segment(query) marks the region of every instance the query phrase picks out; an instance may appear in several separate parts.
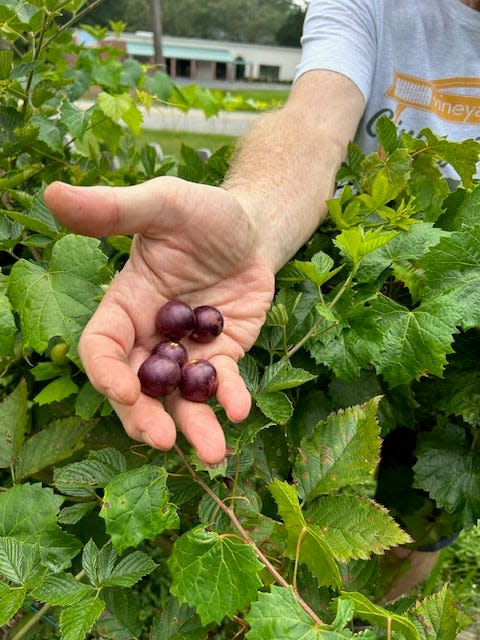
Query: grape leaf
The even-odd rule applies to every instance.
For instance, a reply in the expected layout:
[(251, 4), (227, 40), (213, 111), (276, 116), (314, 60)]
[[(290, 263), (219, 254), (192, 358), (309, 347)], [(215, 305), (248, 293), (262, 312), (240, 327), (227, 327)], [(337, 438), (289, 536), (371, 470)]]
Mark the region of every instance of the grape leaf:
[(480, 515), (480, 453), (477, 448), (472, 449), (463, 428), (454, 425), (436, 427), (432, 432), (424, 434), (421, 443), (415, 453), (417, 460), (413, 468), (415, 476), (415, 486), (428, 492), (440, 507), (444, 508), (451, 514), (454, 525), (458, 530), (464, 528), (468, 529), (475, 525)]
[(411, 310), (382, 294), (372, 305), (378, 315), (378, 325), (383, 335), (381, 354), (375, 364), (378, 373), (381, 373), (392, 387), (407, 384), (424, 376), (431, 374), (441, 377), (447, 362), (446, 356), (453, 352), (452, 345), (454, 335), (457, 331), (456, 326), (457, 310), (454, 304), (450, 304), (448, 298), (439, 296)]
[(54, 470), (54, 482), (56, 487), (63, 493), (74, 496), (90, 496), (94, 494), (96, 489), (105, 486), (119, 474), (126, 471), (126, 461), (124, 455), (110, 447), (106, 447), (97, 451), (95, 450), (90, 451), (87, 460), (76, 462)]
[(19, 458), (15, 465), (15, 476), (20, 480), (33, 475), (42, 469), (57, 463), (69, 457), (84, 445), (84, 437), (96, 426), (94, 421), (88, 422), (76, 417), (55, 420), (42, 430), (35, 433), (26, 441), (20, 451)]
[(142, 610), (137, 593), (131, 590), (108, 588), (102, 590), (102, 598), (106, 605), (106, 609), (95, 626), (95, 630), (103, 640), (139, 640), (142, 633)]
[(84, 599), (84, 600), (72, 606), (64, 608), (60, 615), (60, 627), (62, 640), (84, 640), (87, 634), (105, 609), (105, 605), (104, 601), (97, 597)]
[(262, 413), (276, 423), (281, 424), (285, 424), (290, 418), (293, 412), (293, 407), (291, 402), (287, 396), (282, 392), (278, 391), (274, 392), (257, 393), (253, 394), (255, 402)]
[(0, 492), (0, 536), (11, 536), (22, 542), (38, 544), (42, 561), (53, 569), (58, 571), (70, 565), (70, 561), (78, 552), (80, 548), (80, 543), (75, 537), (61, 530), (57, 524), (56, 517), (63, 500), (61, 496), (55, 495), (51, 489), (42, 487), (39, 483), (33, 484), (26, 483), (12, 487), (5, 492)]
[(6, 625), (20, 608), (24, 601), (27, 594), (27, 589), (24, 587), (15, 587), (9, 586), (2, 582), (0, 582), (0, 625)]
[(5, 292), (6, 277), (0, 274), (0, 356), (12, 356), (14, 352), (15, 340), (17, 329), (10, 302)]
[(185, 603), (195, 608), (203, 625), (213, 621), (219, 625), (225, 616), (231, 617), (242, 610), (256, 598), (257, 591), (262, 585), (258, 574), (263, 565), (259, 562), (250, 546), (212, 532), (207, 532), (204, 528), (198, 527), (182, 535), (175, 543), (168, 564), (173, 579), (170, 592), (177, 597), (180, 603)]
[(42, 602), (47, 603), (53, 606), (69, 606), (73, 605), (87, 597), (95, 595), (95, 590), (92, 586), (84, 584), (76, 580), (72, 574), (60, 572), (62, 573), (47, 575), (41, 585), (34, 589), (32, 596)]
[(4, 399), (0, 404), (0, 468), (8, 468), (16, 459), (23, 442), (27, 425), (28, 417), (28, 398), (26, 381), (22, 379), (14, 390), (8, 395)]
[(443, 292), (449, 293), (441, 307), (451, 306), (454, 315), (455, 321), (465, 329), (480, 326), (480, 223), (470, 228), (465, 227), (460, 231), (452, 232), (449, 236), (445, 237), (423, 257), (419, 264), (424, 273), (423, 280), (425, 290), (424, 299), (430, 298), (435, 299)]
[(278, 506), (278, 511), (284, 522), (288, 533), (286, 554), (293, 559), (298, 558), (299, 562), (306, 564), (318, 582), (319, 586), (333, 586), (340, 587), (341, 583), (340, 571), (334, 560), (334, 555), (319, 526), (307, 524), (299, 504), (296, 488), (287, 483), (276, 480), (269, 488)]
[(207, 630), (201, 623), (194, 609), (185, 604), (180, 606), (176, 598), (170, 597), (167, 602), (166, 606), (160, 615), (155, 618), (150, 633), (151, 640), (204, 640), (206, 636)]
[(452, 592), (446, 584), (440, 591), (427, 597), (417, 604), (413, 610), (406, 611), (408, 616), (418, 631), (421, 640), (439, 640), (445, 638), (457, 638), (459, 633), (464, 627), (465, 615), (460, 611), (456, 605)]
[(135, 547), (143, 540), (153, 538), (167, 529), (176, 529), (179, 525), (179, 520), (175, 506), (168, 501), (169, 495), (166, 484), (167, 472), (162, 468), (147, 464), (137, 469), (127, 471), (118, 475), (106, 485), (100, 516), (105, 519), (106, 529), (111, 537), (113, 545), (119, 554), (129, 547)]
[(372, 479), (379, 459), (380, 447), (379, 426), (376, 416), (380, 397), (375, 397), (364, 404), (338, 411), (316, 425), (312, 435), (303, 439), (294, 466), (294, 477), (297, 483), (301, 497), (308, 499), (318, 495), (331, 493), (342, 487), (366, 483)]
[(465, 187), (468, 188), (472, 186), (472, 178), (475, 174), (480, 152), (480, 145), (475, 139), (467, 139), (459, 142), (436, 136), (430, 129), (426, 128), (420, 131), (420, 135), (425, 137), (427, 141), (429, 150), (434, 150), (436, 156), (451, 165), (459, 175)]
[(360, 593), (354, 592), (342, 592), (340, 600), (350, 600), (354, 603), (355, 612), (359, 618), (366, 620), (375, 625), (381, 628), (396, 632), (398, 631), (405, 640), (420, 640), (419, 634), (413, 623), (407, 618), (394, 613), (389, 610), (374, 604), (367, 597)]
[(459, 416), (473, 427), (478, 427), (480, 424), (480, 372), (475, 370), (459, 371), (448, 370), (445, 380), (438, 381), (436, 388), (438, 392), (435, 398), (437, 406), (441, 409), (448, 415), (454, 415)]
[(335, 631), (329, 625), (319, 625), (305, 612), (296, 599), (292, 589), (273, 585), (269, 592), (259, 592), (258, 600), (253, 603), (245, 619), (251, 627), (246, 636), (250, 640), (264, 640), (268, 639), (283, 640), (344, 640), (352, 635)]
[(409, 535), (403, 532), (384, 507), (369, 499), (356, 495), (339, 494), (331, 496), (321, 496), (305, 513), (305, 518), (309, 524), (314, 524), (322, 534), (325, 541), (338, 561), (343, 562), (359, 558), (368, 559), (372, 553), (382, 554), (387, 548), (412, 541)]
[(99, 285), (106, 277), (105, 266), (107, 258), (100, 250), (98, 240), (70, 234), (55, 243), (48, 269), (39, 264), (19, 259), (11, 269), (8, 294), (13, 308), (20, 316), (25, 349), (31, 348), (41, 354), (45, 351), (51, 338), (55, 336), (63, 336), (66, 343), (70, 345), (69, 357), (80, 365), (76, 348), (81, 332), (93, 313), (102, 294), (102, 290)]

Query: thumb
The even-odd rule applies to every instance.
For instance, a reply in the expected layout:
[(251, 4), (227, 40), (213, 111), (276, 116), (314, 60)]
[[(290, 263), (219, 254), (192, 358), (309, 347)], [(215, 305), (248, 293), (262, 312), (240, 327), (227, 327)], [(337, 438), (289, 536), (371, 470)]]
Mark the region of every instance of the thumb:
[(182, 180), (170, 177), (159, 177), (137, 185), (120, 187), (98, 186), (74, 186), (57, 181), (47, 186), (44, 194), (45, 202), (52, 213), (60, 222), (73, 231), (81, 234), (99, 237), (113, 234), (126, 235), (139, 232), (144, 233), (150, 229), (154, 221), (158, 222), (163, 212), (169, 210), (172, 214), (176, 209), (175, 202), (178, 202), (178, 191), (182, 190)]

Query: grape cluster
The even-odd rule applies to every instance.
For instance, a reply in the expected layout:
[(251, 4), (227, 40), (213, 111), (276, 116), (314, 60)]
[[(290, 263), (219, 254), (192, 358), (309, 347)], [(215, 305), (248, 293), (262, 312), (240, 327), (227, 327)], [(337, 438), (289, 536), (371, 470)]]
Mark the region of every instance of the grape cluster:
[(199, 343), (209, 343), (221, 334), (224, 323), (223, 316), (217, 308), (209, 305), (199, 306), (193, 309), (186, 303), (179, 301), (169, 301), (159, 309), (155, 319), (156, 328), (165, 339), (156, 344), (148, 357), (141, 365), (138, 371), (142, 392), (156, 398), (170, 395), (177, 387), (184, 398), (197, 402), (205, 402), (216, 393), (217, 385), (217, 373), (213, 365), (206, 359), (195, 359), (189, 360), (187, 350), (180, 340), (188, 337)]

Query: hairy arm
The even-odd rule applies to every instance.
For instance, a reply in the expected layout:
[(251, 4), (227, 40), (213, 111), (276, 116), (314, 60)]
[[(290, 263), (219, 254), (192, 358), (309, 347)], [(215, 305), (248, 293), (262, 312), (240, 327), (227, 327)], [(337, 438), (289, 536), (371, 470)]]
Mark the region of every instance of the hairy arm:
[(345, 155), (348, 142), (353, 138), (364, 109), (364, 99), (356, 85), (346, 77), (334, 72), (320, 70), (307, 72), (297, 80), (284, 107), (262, 117), (239, 143), (230, 171), (223, 186), (233, 194), (253, 219), (258, 232), (259, 250), (276, 272), (313, 233), (326, 215), (326, 200), (332, 195), (336, 172)]

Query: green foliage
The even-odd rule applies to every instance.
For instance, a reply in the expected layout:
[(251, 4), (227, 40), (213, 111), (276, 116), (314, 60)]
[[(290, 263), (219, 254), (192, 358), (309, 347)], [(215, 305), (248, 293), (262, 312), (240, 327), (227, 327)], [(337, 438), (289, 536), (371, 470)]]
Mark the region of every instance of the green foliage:
[[(239, 365), (255, 405), (242, 425), (232, 425), (217, 406), (231, 453), (227, 463), (207, 470), (186, 453), (184, 443), (164, 454), (129, 440), (108, 404), (87, 381), (77, 354), (78, 338), (114, 273), (123, 267), (132, 238), (115, 236), (94, 240), (74, 235), (56, 223), (43, 202), (44, 185), (57, 178), (76, 184), (127, 185), (165, 174), (218, 185), (228, 166), (230, 148), (220, 149), (206, 161), (185, 145), (178, 158), (158, 159), (154, 148), (140, 138), (143, 105), (169, 100), (184, 109), (201, 105), (207, 116), (227, 105), (199, 89), (180, 90), (167, 78), (121, 58), (118, 50), (78, 48), (60, 19), (63, 12), (82, 12), (83, 1), (37, 3), (0, 1), (2, 44), (0, 55), (0, 188), (1, 192), (0, 249), (0, 625), (10, 625), (12, 640), (24, 637), (47, 612), (62, 640), (97, 638), (170, 640), (216, 638), (282, 639), (453, 640), (465, 623), (447, 587), (406, 609), (377, 605), (382, 593), (381, 555), (397, 544), (426, 543), (475, 524), (480, 514), (478, 461), (478, 366), (479, 182), (473, 178), (480, 147), (477, 142), (451, 143), (426, 130), (415, 140), (382, 119), (377, 130), (382, 151), (365, 157), (353, 144), (339, 175), (339, 190), (329, 203), (330, 218), (278, 274), (276, 295), (257, 343)], [(386, 468), (380, 450), (394, 436), (400, 453), (411, 440), (411, 458), (399, 456)], [(463, 181), (451, 192), (439, 169), (443, 161), (452, 163)], [(96, 97), (87, 110), (78, 107), (78, 98), (94, 87)]]

